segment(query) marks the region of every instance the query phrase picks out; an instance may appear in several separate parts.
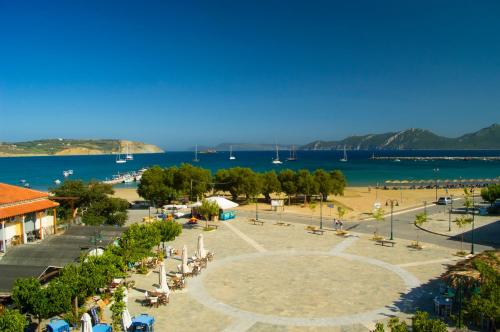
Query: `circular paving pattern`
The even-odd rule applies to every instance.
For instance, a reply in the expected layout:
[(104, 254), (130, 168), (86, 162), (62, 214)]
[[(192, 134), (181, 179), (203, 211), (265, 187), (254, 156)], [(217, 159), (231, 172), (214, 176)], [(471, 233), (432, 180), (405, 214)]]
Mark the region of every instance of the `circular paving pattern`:
[(327, 326), (351, 324), (375, 320), (395, 311), (390, 306), (408, 289), (418, 286), (419, 282), (414, 276), (399, 267), (371, 258), (342, 253), (280, 251), (248, 254), (230, 257), (212, 262), (204, 273), (189, 281), (190, 294), (203, 304), (211, 308), (235, 317), (272, 324), (306, 326)]

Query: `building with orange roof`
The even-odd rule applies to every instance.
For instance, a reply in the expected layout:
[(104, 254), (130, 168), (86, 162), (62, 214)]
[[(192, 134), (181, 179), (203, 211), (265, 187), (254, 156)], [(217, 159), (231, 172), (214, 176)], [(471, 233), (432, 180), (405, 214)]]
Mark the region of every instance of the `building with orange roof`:
[(39, 239), (43, 239), (46, 235), (55, 233), (56, 229), (56, 209), (59, 204), (50, 200), (48, 193), (7, 184), (0, 183), (0, 250), (6, 252), (8, 247), (14, 245), (27, 243)]

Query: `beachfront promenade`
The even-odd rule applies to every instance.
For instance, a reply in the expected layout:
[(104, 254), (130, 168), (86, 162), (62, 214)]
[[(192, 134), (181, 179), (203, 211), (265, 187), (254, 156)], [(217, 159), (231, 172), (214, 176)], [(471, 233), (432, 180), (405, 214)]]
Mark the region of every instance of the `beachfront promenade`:
[[(129, 309), (131, 314), (148, 313), (155, 316), (158, 330), (165, 331), (366, 331), (373, 329), (374, 323), (395, 315), (405, 317), (413, 313), (416, 307), (432, 311), (432, 299), (438, 291), (439, 277), (447, 266), (460, 259), (455, 255), (457, 242), (447, 240), (442, 236), (421, 232), (424, 250), (416, 250), (409, 247), (415, 236), (414, 226), (409, 222), (417, 211), (400, 214), (395, 231), (397, 244), (393, 247), (383, 247), (370, 240), (376, 224), (372, 221), (345, 223), (345, 228), (351, 229), (348, 237), (341, 237), (328, 230), (324, 235), (315, 235), (305, 229), (311, 218), (289, 215), (283, 217), (291, 226), (277, 226), (271, 212), (261, 211), (261, 218), (266, 220), (263, 226), (250, 224), (244, 211), (237, 219), (227, 222), (219, 222), (220, 227), (216, 231), (204, 232), (201, 228), (187, 229), (170, 245), (179, 249), (186, 243), (191, 255), (195, 253), (198, 233), (204, 235), (206, 248), (216, 253), (215, 258), (200, 275), (189, 279), (185, 290), (172, 292), (169, 305), (152, 308), (142, 306), (145, 291), (153, 290), (158, 283), (158, 271), (153, 271), (146, 275), (134, 275), (135, 287), (129, 293)], [(166, 259), (167, 271), (175, 271), (181, 257), (174, 257)], [(387, 231), (388, 221), (378, 224), (380, 234)], [(429, 206), (428, 213), (438, 211), (440, 207)]]

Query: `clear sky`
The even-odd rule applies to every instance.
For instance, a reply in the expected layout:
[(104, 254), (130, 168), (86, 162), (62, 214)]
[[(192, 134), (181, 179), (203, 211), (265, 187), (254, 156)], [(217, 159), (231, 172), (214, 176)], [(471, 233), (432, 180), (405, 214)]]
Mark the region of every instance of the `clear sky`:
[(126, 138), (154, 143), (168, 149), (179, 149), (197, 144), (206, 145), (224, 142), (258, 142), (305, 143), (317, 139), (338, 139), (353, 134), (377, 133), (415, 127), (426, 128), (447, 136), (457, 136), (500, 121), (500, 1), (295, 1), (291, 0), (233, 1), (128, 1), (84, 0), (44, 1), (0, 0), (0, 142), (54, 137), (77, 138)]

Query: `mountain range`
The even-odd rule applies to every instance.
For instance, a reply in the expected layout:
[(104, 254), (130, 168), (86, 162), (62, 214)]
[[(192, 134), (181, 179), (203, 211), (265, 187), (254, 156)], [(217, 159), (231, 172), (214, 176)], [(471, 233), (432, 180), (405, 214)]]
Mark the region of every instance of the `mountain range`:
[(469, 134), (465, 134), (456, 138), (451, 138), (438, 135), (428, 130), (412, 128), (397, 132), (393, 132), (378, 134), (370, 134), (359, 136), (351, 136), (338, 141), (325, 141), (317, 140), (300, 147), (301, 150), (340, 150), (344, 148), (351, 150), (456, 150), (489, 149), (500, 149), (500, 124), (494, 124), (490, 126)]

